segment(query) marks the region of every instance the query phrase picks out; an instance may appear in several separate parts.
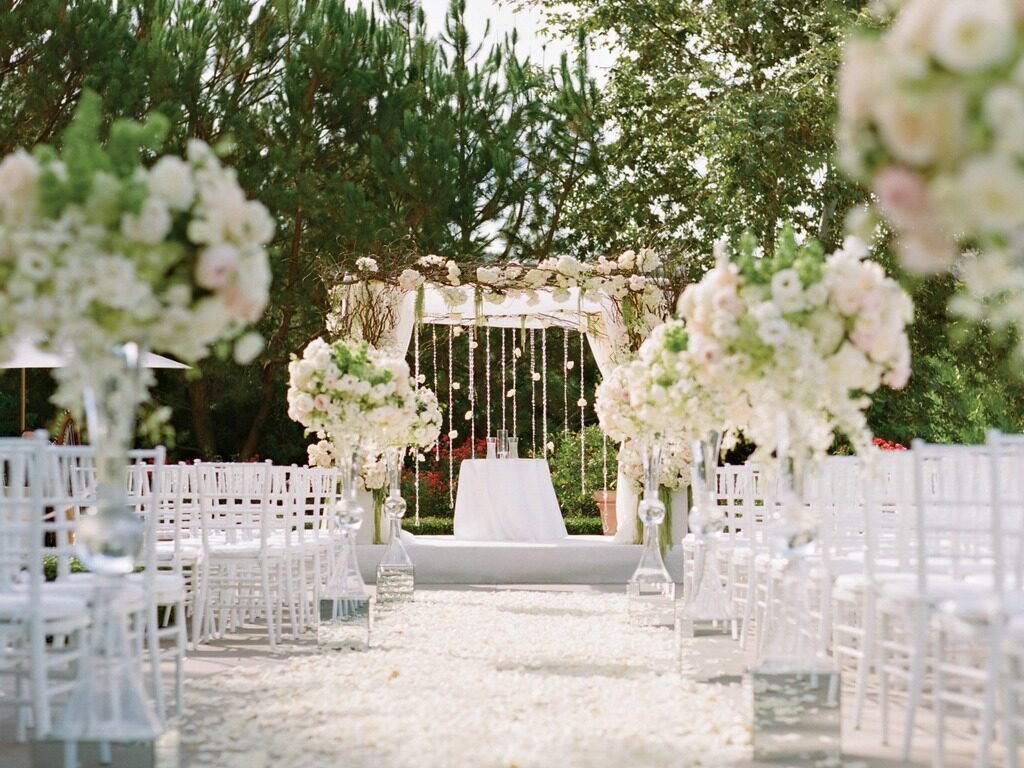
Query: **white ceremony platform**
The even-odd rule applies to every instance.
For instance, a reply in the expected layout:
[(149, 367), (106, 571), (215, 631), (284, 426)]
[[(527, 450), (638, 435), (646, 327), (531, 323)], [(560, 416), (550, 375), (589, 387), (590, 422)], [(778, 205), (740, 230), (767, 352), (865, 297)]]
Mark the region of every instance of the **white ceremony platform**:
[[(407, 536), (402, 539), (415, 566), (417, 584), (443, 585), (448, 584), (616, 584), (624, 586), (640, 560), (641, 546), (615, 543), (611, 537), (592, 535), (569, 536), (560, 540), (541, 542), (493, 542), (456, 540), (453, 536), (427, 535)], [(374, 583), (376, 567), (385, 549), (385, 545), (359, 545), (357, 549), (361, 572), (368, 583)], [(682, 548), (677, 546), (665, 553), (666, 565), (677, 582), (682, 582)]]

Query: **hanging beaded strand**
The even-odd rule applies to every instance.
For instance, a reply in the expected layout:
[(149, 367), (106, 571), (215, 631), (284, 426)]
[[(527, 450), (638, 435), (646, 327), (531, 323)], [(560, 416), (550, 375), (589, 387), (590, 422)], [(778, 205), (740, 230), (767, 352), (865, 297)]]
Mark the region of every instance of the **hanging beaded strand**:
[(532, 454), (536, 456), (536, 386), (535, 331), (532, 327), (529, 334), (530, 354), (530, 369), (531, 409), (530, 415), (531, 431), (531, 444)]
[(569, 432), (569, 373), (570, 368), (569, 363), (569, 330), (566, 326), (563, 330), (563, 392), (564, 430), (565, 434)]
[(585, 405), (586, 403), (585, 394), (584, 358), (584, 344), (583, 331), (579, 331), (580, 357), (579, 363), (580, 369), (580, 430), (581, 462), (580, 466), (581, 492), (585, 496), (586, 492), (585, 481)]
[(506, 337), (505, 328), (500, 328), (501, 338), (501, 429), (507, 430), (506, 421), (507, 380), (506, 377)]
[[(415, 487), (415, 508), (414, 523), (416, 527), (420, 527), (420, 446), (413, 445), (414, 461)], [(418, 391), (420, 387), (420, 340), (419, 336), (421, 328), (419, 323), (417, 322), (414, 329), (414, 363), (415, 387)]]
[(512, 387), (512, 393), (511, 432), (512, 436), (518, 436), (517, 405), (518, 398), (517, 383), (517, 366), (518, 358), (515, 351), (522, 349), (517, 347), (515, 337), (516, 331), (513, 327), (511, 331), (512, 337), (511, 383)]
[(608, 488), (608, 477), (607, 454), (607, 435), (602, 432), (602, 465), (603, 489), (606, 499)]
[(475, 335), (475, 327), (470, 325), (468, 336), (469, 381), (469, 399), (470, 407), (469, 414), (471, 446), (471, 458), (475, 459), (475, 374), (475, 350), (476, 346)]
[(454, 511), (454, 484), (453, 451), (455, 435), (456, 434), (453, 420), (454, 414), (453, 359), (454, 326), (449, 324), (448, 357), (449, 430), (448, 472), (449, 476), (449, 490), (450, 508)]
[[(433, 387), (435, 395), (439, 392), (438, 383), (437, 345), (436, 332), (436, 326), (431, 323), (431, 341), (433, 364)], [(440, 447), (441, 441), (439, 439), (435, 447), (435, 460), (440, 461)]]
[(541, 353), (542, 397), (542, 455), (546, 456), (548, 451), (547, 416), (547, 397), (548, 393), (547, 382), (547, 362), (546, 327), (541, 327)]
[(490, 326), (485, 327), (485, 377), (486, 399), (486, 437), (492, 437), (491, 424), (491, 339)]

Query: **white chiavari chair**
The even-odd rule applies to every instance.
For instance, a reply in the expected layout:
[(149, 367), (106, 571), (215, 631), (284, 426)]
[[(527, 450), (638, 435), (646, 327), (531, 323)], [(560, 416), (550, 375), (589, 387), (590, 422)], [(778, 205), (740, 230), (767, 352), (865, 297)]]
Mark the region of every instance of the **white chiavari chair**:
[(285, 483), (272, 483), (271, 463), (196, 463), (203, 546), (199, 594), (196, 604), (197, 639), (223, 636), (224, 632), (261, 617), (265, 621), (269, 644), (275, 648), (282, 629), (283, 613), (288, 612), (293, 636), (299, 631), (296, 601), (294, 559), (294, 511), (289, 507), (290, 491)]
[(334, 560), (337, 542), (332, 521), (337, 489), (337, 470), (333, 468), (303, 467), (300, 472), (295, 472), (295, 499), (296, 525), (301, 531), (301, 545), (305, 562), (305, 572), (304, 576), (306, 595), (311, 613), (304, 622), (304, 626), (315, 626), (321, 588), (327, 583)]
[(880, 580), (876, 609), (878, 618), (877, 667), (879, 677), (883, 742), (887, 742), (892, 682), (905, 684), (906, 698), (902, 758), (908, 760), (913, 744), (916, 715), (924, 696), (929, 659), (935, 658), (932, 628), (939, 604), (952, 599), (968, 599), (980, 593), (979, 585), (967, 582), (967, 576), (979, 576), (992, 568), (991, 528), (991, 478), (988, 450), (985, 446), (931, 445), (917, 439), (913, 445), (915, 513), (913, 532), (913, 578)]
[(139, 450), (131, 452), (127, 476), (127, 502), (146, 523), (146, 540), (143, 572), (129, 575), (128, 583), (140, 586), (146, 595), (146, 624), (147, 658), (150, 665), (150, 677), (157, 714), (162, 722), (166, 722), (168, 710), (161, 672), (161, 662), (168, 661), (174, 666), (173, 699), (177, 716), (184, 711), (184, 661), (188, 641), (186, 612), (187, 594), (185, 578), (179, 564), (163, 562), (158, 553), (161, 536), (166, 534), (167, 520), (175, 516), (173, 509), (176, 500), (166, 481), (165, 450), (161, 447), (151, 451)]
[(749, 637), (754, 636), (756, 648), (760, 623), (759, 611), (765, 604), (758, 598), (763, 593), (762, 584), (758, 579), (758, 563), (768, 551), (767, 531), (768, 513), (772, 503), (771, 486), (763, 467), (754, 463), (743, 464), (736, 490), (743, 495), (738, 498), (731, 516), (735, 530), (733, 554), (729, 569), (733, 597), (740, 620), (740, 643), (742, 649), (746, 650)]
[[(894, 580), (913, 580), (910, 528), (907, 521), (913, 518), (914, 501), (913, 488), (913, 460), (909, 451), (880, 453), (866, 468), (862, 483), (864, 537), (859, 569), (836, 576), (832, 593), (832, 653), (841, 664), (850, 663), (854, 665), (855, 693), (854, 728), (860, 728), (870, 674), (873, 669), (877, 621), (875, 608), (881, 584)], [(847, 554), (851, 560), (856, 559), (856, 552)]]
[(991, 763), (990, 747), (999, 713), (999, 692), (1003, 691), (1007, 765), (1015, 765), (1018, 759), (1010, 714), (1015, 706), (1000, 678), (1007, 666), (1004, 662), (1004, 647), (1012, 647), (1012, 624), (1014, 617), (1024, 615), (1024, 599), (1021, 555), (1024, 544), (1024, 437), (991, 431), (987, 437), (990, 502), (983, 507), (987, 514), (959, 515), (955, 521), (958, 544), (957, 559), (967, 559), (967, 566), (957, 567), (972, 590), (941, 602), (932, 626), (935, 637), (933, 694), (935, 702), (935, 764), (944, 763), (947, 709), (976, 716), (979, 734), (975, 765), (983, 768)]
[(0, 439), (0, 470), (3, 480), (0, 496), (0, 674), (14, 678), (14, 696), (0, 702), (17, 707), (17, 738), (25, 740), (30, 723), (38, 733), (47, 733), (51, 728), (55, 703), (73, 690), (81, 666), (88, 652), (89, 613), (86, 598), (50, 588), (44, 581), (45, 539), (60, 540), (66, 532), (48, 512), (43, 470), (47, 443), (44, 432), (32, 438)]

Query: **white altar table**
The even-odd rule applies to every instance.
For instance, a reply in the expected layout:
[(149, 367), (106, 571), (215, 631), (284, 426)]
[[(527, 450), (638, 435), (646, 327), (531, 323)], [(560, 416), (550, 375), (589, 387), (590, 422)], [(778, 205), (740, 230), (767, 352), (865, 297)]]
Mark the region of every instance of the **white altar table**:
[(553, 486), (547, 461), (540, 459), (471, 459), (461, 463), (454, 517), (454, 534), (456, 539), (483, 541), (545, 541), (565, 538), (567, 534)]

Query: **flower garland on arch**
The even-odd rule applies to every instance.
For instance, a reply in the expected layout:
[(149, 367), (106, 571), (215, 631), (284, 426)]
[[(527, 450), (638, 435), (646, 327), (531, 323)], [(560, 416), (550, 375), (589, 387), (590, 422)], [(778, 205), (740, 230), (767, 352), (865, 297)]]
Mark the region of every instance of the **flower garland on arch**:
[(416, 319), (422, 318), (425, 285), (435, 285), (451, 314), (480, 318), (483, 301), (499, 306), (507, 300), (524, 299), (528, 305), (538, 303), (541, 292), (550, 293), (555, 302), (571, 304), (574, 289), (579, 300), (602, 302), (618, 317), (626, 334), (620, 345), (633, 354), (647, 334), (666, 317), (666, 299), (660, 283), (661, 258), (652, 248), (625, 251), (613, 259), (602, 255), (594, 261), (582, 261), (570, 256), (545, 259), (535, 263), (458, 262), (432, 253), (411, 259), (362, 256), (356, 261), (354, 270), (333, 275), (328, 326), (334, 336), (361, 338), (377, 348), (387, 346), (387, 334), (395, 328), (398, 304), (405, 294), (416, 292)]

